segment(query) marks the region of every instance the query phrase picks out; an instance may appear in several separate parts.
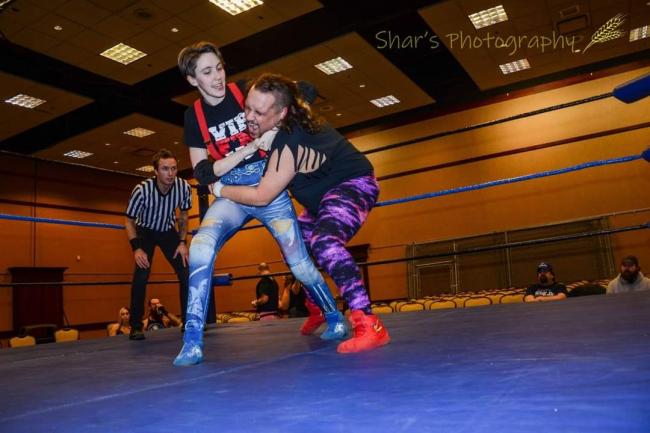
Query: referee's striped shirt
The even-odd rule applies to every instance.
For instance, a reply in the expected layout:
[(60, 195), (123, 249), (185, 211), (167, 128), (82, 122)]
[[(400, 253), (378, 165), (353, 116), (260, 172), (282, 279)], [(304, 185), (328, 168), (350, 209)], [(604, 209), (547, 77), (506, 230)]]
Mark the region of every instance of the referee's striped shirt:
[(158, 188), (155, 177), (143, 181), (133, 189), (126, 211), (126, 216), (136, 221), (136, 225), (156, 231), (164, 232), (175, 228), (176, 220), (176, 208), (179, 207), (182, 211), (186, 211), (192, 208), (191, 187), (187, 181), (177, 177), (169, 191), (163, 195)]

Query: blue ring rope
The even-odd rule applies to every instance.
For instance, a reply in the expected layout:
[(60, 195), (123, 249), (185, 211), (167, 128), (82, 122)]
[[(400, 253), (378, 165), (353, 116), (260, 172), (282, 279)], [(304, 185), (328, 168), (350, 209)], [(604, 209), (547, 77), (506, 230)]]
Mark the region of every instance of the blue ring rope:
[(78, 226), (92, 227), (105, 228), (118, 229), (122, 230), (126, 227), (122, 225), (109, 224), (105, 223), (89, 222), (69, 220), (54, 219), (50, 218), (30, 217), (5, 214), (0, 213), (0, 219), (14, 220), (19, 221), (42, 222), (47, 223)]
[[(650, 148), (640, 155), (633, 155), (584, 163), (569, 167), (510, 178), (486, 182), (478, 184), (455, 188), (397, 199), (389, 200), (377, 203), (376, 207), (386, 206), (459, 193), (477, 190), (507, 184), (562, 174), (600, 166), (624, 163), (642, 159), (650, 160), (648, 157)], [(121, 225), (102, 223), (78, 221), (73, 221), (57, 219), (20, 216), (0, 213), (0, 219), (49, 223), (67, 225), (116, 229), (123, 230), (125, 227)]]
[(436, 197), (471, 191), (507, 184), (533, 179), (567, 173), (593, 167), (627, 162), (642, 159), (644, 155), (632, 155), (628, 156), (584, 163), (575, 166), (554, 170), (520, 176), (516, 177), (498, 180), (472, 185), (444, 190), (431, 193), (427, 193), (398, 199), (389, 200), (377, 203), (376, 207), (393, 205), (394, 204), (403, 203)]

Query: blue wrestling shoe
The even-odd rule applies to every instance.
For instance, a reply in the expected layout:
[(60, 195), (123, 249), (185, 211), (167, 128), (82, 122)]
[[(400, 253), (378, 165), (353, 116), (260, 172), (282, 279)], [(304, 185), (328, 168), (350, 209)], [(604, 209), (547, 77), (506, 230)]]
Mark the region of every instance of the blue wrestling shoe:
[(321, 334), (320, 338), (326, 340), (335, 340), (344, 339), (349, 337), (350, 331), (346, 318), (338, 311), (330, 313), (324, 315), (327, 323), (327, 329)]
[(180, 352), (173, 362), (173, 366), (189, 366), (201, 363), (203, 359), (203, 350), (202, 331), (192, 331), (186, 330), (184, 336), (184, 344)]

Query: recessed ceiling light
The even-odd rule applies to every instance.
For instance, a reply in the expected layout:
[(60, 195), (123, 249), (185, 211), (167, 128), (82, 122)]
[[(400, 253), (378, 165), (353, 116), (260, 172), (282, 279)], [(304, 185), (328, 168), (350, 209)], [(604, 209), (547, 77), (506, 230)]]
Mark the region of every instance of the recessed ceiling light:
[(175, 27), (171, 28), (170, 31), (174, 33), (178, 33), (179, 31), (179, 29)]
[(72, 158), (82, 159), (90, 156), (94, 154), (93, 153), (82, 151), (77, 150), (73, 150), (66, 153), (64, 153), (64, 156)]
[(360, 83), (359, 88), (364, 88), (367, 86), (365, 84), (361, 84)]
[(136, 168), (136, 171), (148, 172), (152, 172), (154, 171), (154, 167), (151, 165), (146, 165), (138, 168)]
[(636, 28), (630, 31), (629, 36), (629, 41), (632, 42), (642, 39), (647, 38), (650, 36), (649, 32), (650, 26), (648, 25), (644, 25), (646, 26)]
[(147, 55), (147, 54), (134, 48), (122, 43), (116, 45), (99, 54), (105, 57), (120, 63), (127, 65)]
[(142, 138), (153, 134), (156, 132), (144, 128), (138, 127), (137, 127), (127, 131), (122, 132), (125, 133), (123, 134), (130, 135), (135, 137)]
[(113, 164), (117, 164), (120, 162), (116, 161), (113, 161)]
[(110, 143), (105, 143), (105, 146), (109, 146), (112, 144)]
[(259, 0), (209, 0), (210, 2), (224, 10), (233, 16), (246, 11), (252, 8), (263, 4), (263, 1)]
[(337, 57), (315, 65), (314, 66), (326, 74), (330, 75), (349, 69), (353, 67), (351, 64), (341, 57)]
[(47, 101), (27, 95), (21, 94), (15, 96), (4, 101), (6, 103), (7, 103), (31, 109), (36, 107), (46, 102)]
[(510, 74), (516, 72), (527, 69), (531, 67), (527, 59), (521, 59), (516, 61), (504, 64), (498, 65), (504, 75)]
[(507, 21), (508, 17), (502, 5), (497, 6), (468, 15), (468, 17), (476, 29), (478, 29), (492, 25), (500, 22)]
[(59, 31), (63, 30), (63, 27), (59, 25), (57, 25), (53, 27), (55, 29), (53, 30)]
[(399, 103), (401, 101), (392, 95), (388, 95), (383, 97), (371, 100), (370, 101), (371, 103), (380, 108)]

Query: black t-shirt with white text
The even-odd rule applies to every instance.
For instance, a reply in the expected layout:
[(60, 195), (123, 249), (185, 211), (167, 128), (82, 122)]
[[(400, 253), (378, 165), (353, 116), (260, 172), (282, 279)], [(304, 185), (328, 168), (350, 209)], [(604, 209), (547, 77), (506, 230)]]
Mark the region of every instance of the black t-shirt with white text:
[[(231, 153), (253, 141), (252, 137), (248, 133), (244, 111), (228, 87), (226, 87), (226, 94), (224, 99), (215, 106), (208, 105), (201, 97), (201, 103), (204, 113), (208, 130), (214, 143), (228, 141)], [(193, 105), (185, 110), (184, 121), (184, 142), (189, 147), (206, 149)], [(263, 159), (260, 152), (256, 152), (238, 164), (237, 168)], [(237, 82), (238, 86), (245, 95), (245, 89), (243, 83)]]
[(541, 284), (534, 284), (528, 287), (526, 291), (526, 295), (534, 295), (535, 297), (546, 296), (553, 296), (562, 293), (568, 296), (568, 292), (566, 287), (564, 284), (556, 282), (549, 286), (545, 286)]

